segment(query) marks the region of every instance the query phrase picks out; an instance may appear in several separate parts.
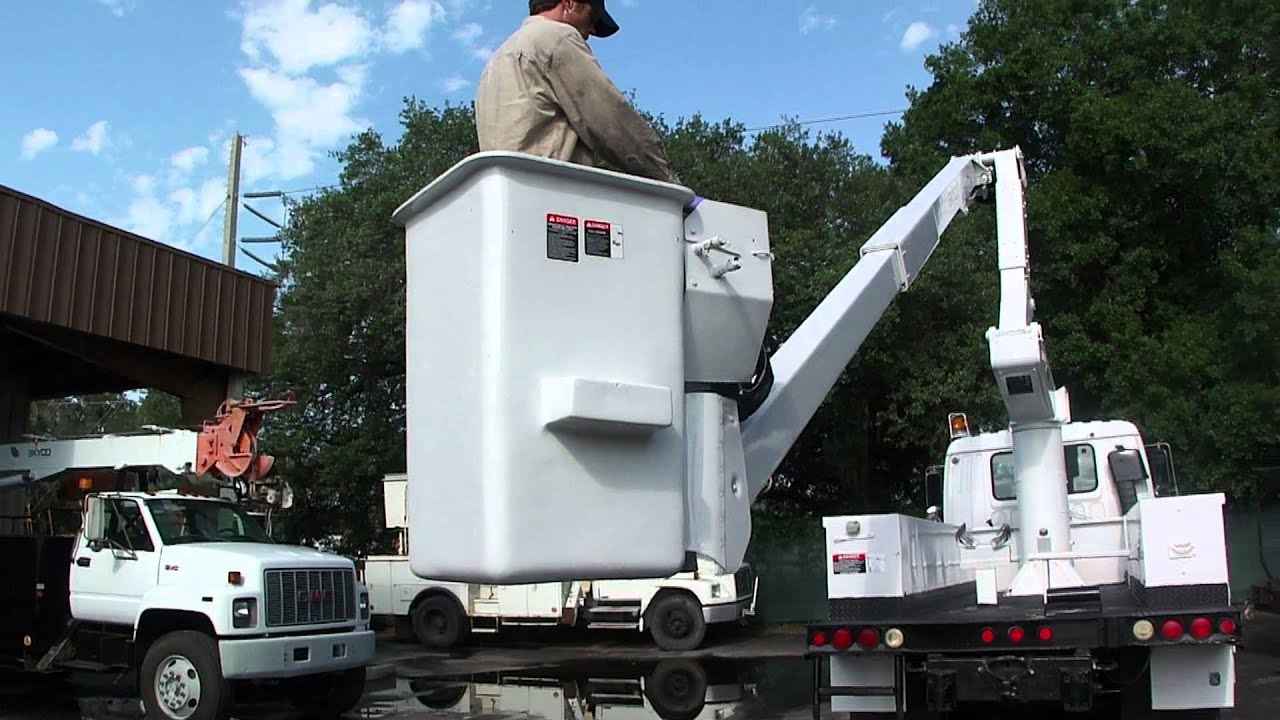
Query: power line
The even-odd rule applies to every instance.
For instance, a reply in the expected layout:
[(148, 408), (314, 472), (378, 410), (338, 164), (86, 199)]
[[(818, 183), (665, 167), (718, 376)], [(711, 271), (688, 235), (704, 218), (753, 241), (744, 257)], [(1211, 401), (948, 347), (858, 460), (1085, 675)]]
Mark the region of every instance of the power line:
[(756, 132), (762, 130), (784, 127), (790, 124), (803, 125), (808, 125), (874, 117), (901, 114), (907, 110), (903, 109), (867, 112), (828, 117), (799, 121), (792, 123), (783, 123), (747, 128), (745, 132)]
[(216, 215), (225, 205), (227, 201), (225, 197), (214, 209), (194, 234), (192, 240), (193, 245), (198, 240), (199, 236)]

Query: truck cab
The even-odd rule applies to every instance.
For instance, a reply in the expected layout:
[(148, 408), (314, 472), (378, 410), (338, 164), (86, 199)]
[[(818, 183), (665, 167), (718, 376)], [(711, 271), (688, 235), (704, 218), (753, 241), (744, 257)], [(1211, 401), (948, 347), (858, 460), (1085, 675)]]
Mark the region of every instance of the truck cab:
[[(1135, 424), (1124, 419), (1066, 423), (1062, 426), (1064, 462), (1074, 549), (1123, 543), (1121, 519), (1143, 498), (1177, 494), (1170, 447), (1164, 443), (1147, 444)], [(951, 439), (943, 464), (926, 472), (925, 493), (930, 517), (952, 526), (963, 526), (970, 537), (986, 539), (1008, 528), (1010, 534), (1017, 531), (1017, 496), (1011, 435), (1009, 429), (971, 434), (967, 415), (954, 412), (950, 418)], [(1121, 558), (1077, 559), (1076, 566), (1095, 584), (1124, 582), (1125, 564)], [(998, 549), (1010, 561), (998, 567), (997, 586), (1007, 588), (1017, 570), (1018, 543), (1010, 542)]]
[(137, 670), (139, 695), (151, 715), (179, 720), (222, 719), (234, 706), (234, 685), (243, 682), (277, 682), (296, 706), (305, 711), (345, 712), (358, 702), (364, 690), (365, 670), (375, 651), (367, 589), (358, 581), (352, 560), (304, 547), (276, 544), (243, 508), (229, 500), (176, 492), (112, 491), (85, 495), (82, 528), (70, 539), (69, 613), (64, 632), (47, 649), (28, 644), (27, 670)]

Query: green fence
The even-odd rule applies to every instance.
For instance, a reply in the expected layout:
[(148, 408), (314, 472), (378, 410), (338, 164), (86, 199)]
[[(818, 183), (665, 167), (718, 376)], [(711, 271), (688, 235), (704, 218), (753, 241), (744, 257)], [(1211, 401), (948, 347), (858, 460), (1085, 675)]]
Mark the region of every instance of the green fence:
[[(753, 542), (746, 557), (760, 577), (757, 604), (757, 621), (767, 623), (802, 622), (827, 618), (827, 599), (823, 540), (820, 534), (815, 533), (796, 540)], [(1228, 558), (1233, 603), (1241, 603), (1247, 600), (1252, 583), (1266, 578), (1263, 566), (1263, 558), (1273, 573), (1280, 573), (1280, 508), (1259, 512), (1229, 511), (1226, 515)], [(1258, 536), (1259, 523), (1262, 531), (1261, 555)]]

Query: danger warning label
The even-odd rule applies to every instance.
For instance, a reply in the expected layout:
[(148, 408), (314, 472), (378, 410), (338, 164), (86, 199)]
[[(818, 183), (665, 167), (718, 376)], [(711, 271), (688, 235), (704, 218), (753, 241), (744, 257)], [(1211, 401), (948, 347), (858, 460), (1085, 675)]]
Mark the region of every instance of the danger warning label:
[(864, 574), (867, 570), (866, 553), (837, 553), (833, 555), (833, 573), (838, 575), (841, 574)]
[(547, 214), (547, 258), (572, 262), (578, 262), (578, 227), (579, 223), (578, 218), (556, 214)]
[(612, 235), (610, 223), (593, 220), (586, 220), (584, 224), (584, 241), (585, 251), (587, 255), (603, 257), (607, 258), (611, 256), (612, 248)]

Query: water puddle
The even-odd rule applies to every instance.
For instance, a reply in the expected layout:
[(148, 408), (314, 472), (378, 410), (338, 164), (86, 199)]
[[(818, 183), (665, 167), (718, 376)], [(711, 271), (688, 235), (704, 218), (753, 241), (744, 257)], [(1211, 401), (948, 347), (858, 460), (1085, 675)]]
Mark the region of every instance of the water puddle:
[[(674, 658), (645, 662), (583, 660), (539, 667), (453, 677), (413, 676), (413, 668), (369, 682), (362, 706), (347, 715), (351, 720), (433, 720), (439, 718), (542, 718), (546, 720), (603, 720), (610, 718), (681, 720), (743, 718), (809, 717), (810, 667), (802, 660), (727, 660)], [(60, 687), (40, 688), (33, 692), (0, 690), (0, 720), (142, 720), (140, 701), (103, 687), (86, 686), (74, 678)], [(297, 715), (268, 690), (242, 697), (236, 716), (241, 720), (292, 720)]]

